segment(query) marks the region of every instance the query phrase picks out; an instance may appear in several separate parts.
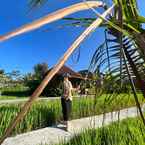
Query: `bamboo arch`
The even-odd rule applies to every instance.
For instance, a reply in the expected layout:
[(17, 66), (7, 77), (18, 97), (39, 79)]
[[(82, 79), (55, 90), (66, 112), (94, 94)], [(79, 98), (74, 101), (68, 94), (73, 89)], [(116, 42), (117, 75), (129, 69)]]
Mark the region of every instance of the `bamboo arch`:
[[(24, 105), (21, 109), (21, 110), (17, 115), (15, 119), (11, 122), (7, 129), (6, 129), (4, 134), (0, 140), (0, 144), (7, 138), (15, 127), (24, 117), (30, 108), (32, 104), (39, 96), (43, 90), (49, 82), (53, 77), (60, 69), (65, 63), (69, 57), (73, 52), (81, 43), (88, 35), (100, 25), (103, 21), (103, 19), (102, 18), (98, 18), (79, 36), (69, 48), (60, 59), (56, 65), (54, 67), (48, 74), (41, 83), (31, 96), (30, 98)], [(34, 29), (38, 28), (46, 23), (46, 21), (44, 23), (39, 20), (37, 21), (31, 23), (33, 24), (26, 25), (15, 31), (9, 33), (3, 36), (2, 35), (0, 40), (3, 41), (15, 36)], [(111, 13), (113, 8), (114, 8), (114, 5), (113, 5), (105, 11), (101, 16), (104, 18), (109, 14)], [(74, 6), (71, 6), (71, 7), (55, 12), (58, 16), (61, 11), (63, 12), (63, 17), (66, 16), (64, 14), (69, 9), (73, 7), (74, 9)], [(95, 7), (99, 6), (103, 6), (103, 3), (100, 3), (92, 1), (93, 2), (87, 2), (89, 5), (89, 3), (93, 5), (90, 6), (94, 6), (95, 3)], [(81, 4), (76, 4), (77, 6), (79, 5), (83, 6), (84, 9), (88, 9), (87, 8), (84, 3), (79, 3)], [(50, 23), (51, 22), (55, 20), (53, 17), (55, 16), (53, 12), (53, 16), (52, 18), (52, 14), (50, 14), (51, 19)], [(75, 8), (75, 12), (80, 10), (78, 6), (76, 10)], [(62, 16), (59, 16), (59, 19), (62, 18)], [(47, 16), (48, 18), (49, 16), (49, 15)], [(42, 20), (44, 18), (40, 19)], [(82, 11), (82, 6), (81, 9)], [(66, 13), (69, 14), (71, 13)], [(48, 20), (47, 22), (48, 24)], [(58, 17), (57, 18), (58, 20)], [(47, 19), (44, 19), (45, 20)]]

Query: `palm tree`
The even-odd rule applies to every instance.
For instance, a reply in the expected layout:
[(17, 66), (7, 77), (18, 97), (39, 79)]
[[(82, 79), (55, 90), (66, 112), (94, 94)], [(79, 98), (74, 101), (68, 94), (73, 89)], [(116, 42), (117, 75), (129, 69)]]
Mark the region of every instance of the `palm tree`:
[[(128, 76), (129, 76), (136, 101), (139, 108), (140, 109), (140, 106), (132, 80), (132, 75), (135, 75), (139, 83), (140, 83), (142, 77), (141, 74), (144, 74), (144, 67), (142, 67), (144, 63), (145, 58), (144, 53), (144, 49), (142, 46), (141, 42), (144, 44), (143, 30), (140, 25), (140, 23), (144, 22), (144, 18), (137, 15), (137, 10), (135, 0), (127, 1), (129, 0), (113, 0), (113, 2), (117, 6), (115, 10), (114, 15), (110, 15), (109, 19), (104, 18), (111, 12), (114, 7), (114, 5), (103, 13), (103, 15), (99, 15), (100, 19), (99, 17), (97, 20), (90, 18), (78, 20), (77, 18), (76, 20), (80, 22), (83, 20), (83, 22), (87, 27), (91, 22), (91, 24), (82, 34), (71, 46), (60, 60), (55, 66), (53, 70), (49, 73), (32, 95), (29, 101), (25, 104), (16, 118), (12, 122), (2, 138), (1, 137), (0, 143), (2, 143), (5, 138), (10, 134), (12, 130), (16, 125), (25, 115), (31, 106), (33, 102), (41, 93), (47, 84), (51, 79), (64, 64), (67, 59), (88, 35), (90, 33), (100, 25), (103, 21), (105, 19), (105, 23), (102, 25), (106, 26), (107, 31), (106, 32), (107, 35), (111, 35), (113, 39), (109, 40), (107, 36), (105, 41), (96, 51), (92, 60), (91, 66), (94, 70), (101, 69), (102, 64), (108, 64), (107, 70), (109, 66), (109, 71), (114, 73), (113, 79), (115, 83), (119, 83), (122, 84), (122, 80)], [(76, 12), (80, 10), (89, 9), (91, 8), (94, 11), (93, 7), (104, 6), (102, 2), (89, 1), (84, 3), (77, 4), (68, 8), (63, 9), (53, 13), (30, 24), (24, 26), (14, 31), (0, 37), (0, 42), (23, 33), (40, 27), (46, 24), (64, 17), (69, 14)], [(46, 0), (31, 0), (32, 6), (37, 6), (37, 4), (44, 4)], [(107, 47), (110, 41), (114, 42), (116, 46)], [(110, 65), (110, 61), (114, 60), (114, 64), (121, 64), (117, 68), (116, 65)], [(140, 113), (145, 124), (145, 122), (141, 110)], [(135, 23), (131, 21), (132, 16), (135, 20)], [(106, 54), (105, 51), (107, 51), (107, 57), (102, 57)], [(139, 35), (142, 39), (138, 40)], [(144, 87), (140, 90), (145, 91)], [(106, 48), (102, 46), (106, 45)], [(118, 28), (117, 23), (119, 26)]]
[[(145, 99), (145, 85), (143, 80), (145, 80), (145, 66), (144, 68), (145, 62), (145, 48), (143, 47), (145, 42), (143, 37), (144, 29), (140, 26), (142, 25), (140, 24), (145, 22), (145, 18), (139, 16), (137, 9), (136, 2), (135, 0), (131, 1), (125, 0), (114, 0), (114, 3), (116, 3), (115, 12), (114, 10), (114, 15), (110, 16), (110, 20), (113, 25), (118, 25), (121, 29), (126, 31), (127, 35), (118, 29), (107, 24), (105, 32), (105, 41), (96, 51), (93, 57), (91, 64), (93, 69), (95, 68), (95, 71), (106, 64), (106, 68), (102, 71), (107, 71), (109, 70), (111, 74), (114, 74), (113, 80), (112, 80), (111, 79), (110, 86), (112, 83), (112, 81), (116, 84), (120, 84), (119, 87), (119, 91), (121, 90), (124, 85), (124, 83), (122, 86), (122, 82), (128, 77), (131, 84), (132, 91), (133, 91), (136, 103), (140, 111), (141, 116), (144, 123), (145, 125), (145, 121), (138, 99), (132, 76), (136, 76), (135, 77), (144, 97)], [(111, 66), (110, 61), (113, 62)]]

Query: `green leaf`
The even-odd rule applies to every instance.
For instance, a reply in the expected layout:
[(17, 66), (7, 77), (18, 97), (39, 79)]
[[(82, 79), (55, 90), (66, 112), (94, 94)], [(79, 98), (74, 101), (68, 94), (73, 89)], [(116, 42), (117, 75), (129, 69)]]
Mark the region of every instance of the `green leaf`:
[(139, 21), (137, 22), (144, 23), (145, 23), (145, 17), (141, 16), (138, 16), (137, 20)]

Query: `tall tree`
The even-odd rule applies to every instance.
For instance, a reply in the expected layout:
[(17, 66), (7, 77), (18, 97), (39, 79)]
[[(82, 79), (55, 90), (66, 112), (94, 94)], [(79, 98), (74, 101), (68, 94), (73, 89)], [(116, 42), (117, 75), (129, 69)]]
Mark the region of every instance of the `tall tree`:
[(39, 79), (37, 80), (42, 80), (48, 71), (48, 64), (44, 62), (45, 63), (40, 63), (35, 65), (34, 68), (34, 78)]

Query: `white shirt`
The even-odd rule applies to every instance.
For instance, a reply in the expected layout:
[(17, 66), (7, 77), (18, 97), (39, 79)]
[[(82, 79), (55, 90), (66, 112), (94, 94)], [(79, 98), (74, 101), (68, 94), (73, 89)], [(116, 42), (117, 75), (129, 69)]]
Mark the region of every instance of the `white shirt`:
[(61, 97), (72, 100), (72, 90), (73, 88), (71, 82), (68, 80), (64, 80), (63, 85), (63, 96)]

